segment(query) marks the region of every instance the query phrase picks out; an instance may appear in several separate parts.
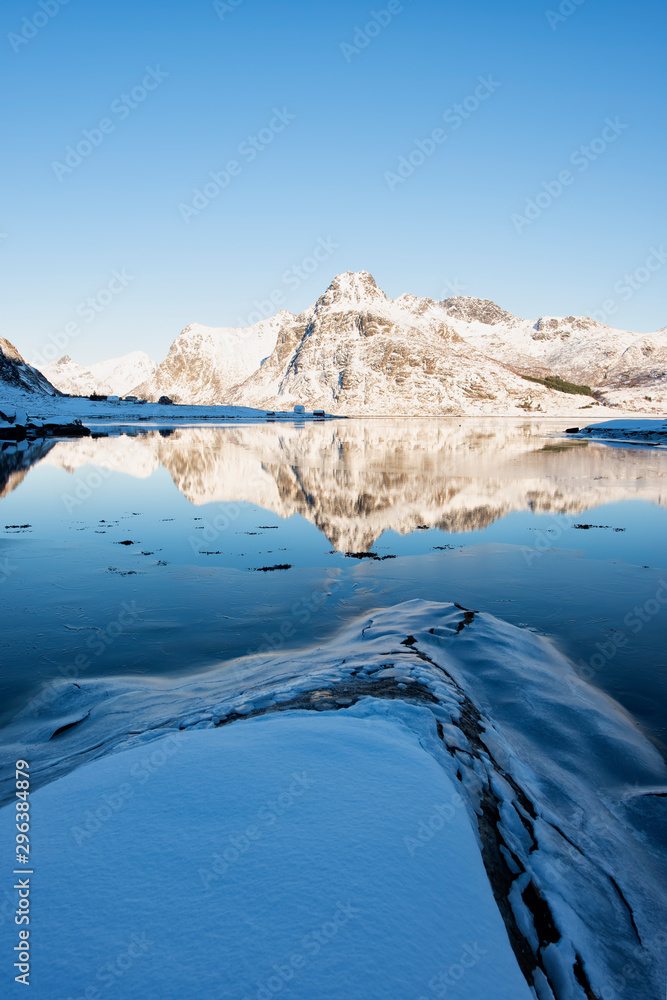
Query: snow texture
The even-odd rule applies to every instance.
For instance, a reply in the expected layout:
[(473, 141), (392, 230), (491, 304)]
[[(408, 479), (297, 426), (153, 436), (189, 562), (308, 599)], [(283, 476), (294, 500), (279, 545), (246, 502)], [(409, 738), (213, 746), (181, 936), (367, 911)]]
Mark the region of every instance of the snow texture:
[(176, 402), (207, 405), (228, 402), (229, 390), (257, 370), (274, 349), (278, 332), (283, 325), (293, 319), (290, 313), (283, 311), (271, 318), (244, 329), (206, 327), (199, 324), (192, 324), (185, 328), (174, 342), (167, 357), (159, 366), (153, 376), (145, 380), (138, 379), (133, 394), (156, 401), (162, 395), (167, 395)]
[[(449, 298), (440, 302), (407, 294), (389, 300), (368, 272), (338, 274), (316, 303), (296, 317), (284, 310), (272, 319), (246, 329), (215, 331), (193, 325), (180, 334), (155, 378), (138, 389), (151, 398), (174, 391), (181, 401), (283, 408), (302, 403), (310, 408), (351, 415), (471, 413), (511, 413), (530, 409), (570, 415), (585, 407), (600, 413), (598, 401), (552, 390), (521, 377), (553, 375), (598, 389), (601, 401), (649, 412), (667, 402), (667, 330), (648, 335), (615, 330), (585, 317), (518, 319), (489, 300), (464, 297)], [(263, 332), (269, 323), (273, 345), (267, 349)], [(244, 369), (237, 364), (239, 353), (249, 362)]]
[[(375, 995), (410, 1000), (429, 990), (428, 982), (460, 984), (468, 996), (528, 1000), (532, 996), (515, 960), (484, 869), (471, 821), (454, 784), (429, 751), (426, 731), (430, 714), (423, 709), (398, 705), (389, 717), (370, 702), (357, 712), (321, 717), (295, 712), (246, 721), (218, 730), (184, 732), (92, 762), (33, 795), (33, 840), (39, 847), (39, 877), (35, 879), (32, 932), (35, 946), (31, 996), (82, 996), (93, 985), (108, 997), (271, 997), (282, 989), (295, 1000), (364, 1000)], [(409, 850), (420, 825), (440, 816), (440, 830), (417, 849)]]
[[(40, 879), (61, 878), (60, 898), (50, 885), (51, 905), (73, 909), (65, 879), (83, 892), (86, 850), (96, 859), (129, 845), (134, 818), (139, 865), (124, 855), (109, 870), (92, 863), (82, 903), (89, 921), (76, 925), (97, 962), (101, 923), (124, 930), (110, 936), (110, 962), (133, 933), (149, 932), (151, 910), (141, 910), (144, 893), (189, 929), (191, 901), (204, 949), (224, 952), (227, 933), (203, 918), (195, 890), (202, 852), (224, 854), (228, 817), (217, 804), (223, 750), (210, 766), (182, 767), (185, 754), (164, 758), (169, 735), (223, 726), (240, 734), (285, 712), (299, 733), (305, 709), (318, 714), (297, 749), (305, 769), (322, 754), (333, 777), (346, 762), (348, 737), (328, 745), (330, 718), (376, 719), (413, 730), (429, 762), (404, 750), (414, 788), (402, 791), (402, 766), (393, 758), (386, 778), (371, 781), (367, 766), (384, 764), (359, 749), (353, 764), (313, 813), (297, 804), (276, 825), (289, 856), (300, 857), (304, 875), (291, 871), (278, 889), (271, 851), (247, 851), (211, 884), (215, 894), (228, 874), (225, 907), (248, 909), (242, 931), (254, 973), (244, 997), (285, 958), (286, 928), (299, 928), (289, 946), (298, 950), (304, 931), (323, 925), (358, 884), (361, 908), (371, 902), (369, 924), (388, 929), (386, 910), (397, 904), (400, 932), (379, 965), (408, 978), (410, 989), (380, 989), (378, 995), (412, 998), (438, 996), (429, 982), (452, 961), (446, 943), (460, 925), (487, 927), (491, 918), (482, 897), (447, 896), (452, 870), (451, 846), (467, 844), (451, 784), (460, 792), (517, 962), (538, 1000), (577, 1000), (610, 996), (621, 980), (626, 1000), (661, 997), (665, 971), (666, 880), (663, 837), (667, 772), (662, 758), (616, 704), (578, 678), (569, 662), (540, 637), (490, 616), (452, 606), (413, 601), (363, 617), (318, 649), (247, 657), (195, 678), (172, 682), (103, 680), (63, 683), (17, 719), (8, 733), (7, 764), (17, 752), (33, 761), (33, 782), (46, 786), (42, 800), (62, 866), (43, 863)], [(239, 835), (259, 807), (256, 789), (262, 787), (263, 803), (284, 791), (273, 771), (273, 751), (234, 764), (240, 775), (233, 800), (233, 830)], [(127, 750), (143, 753), (148, 778), (129, 774), (128, 804), (97, 819), (99, 772), (118, 789)], [(376, 942), (359, 919), (337, 966), (334, 946), (327, 954), (337, 970), (357, 967), (362, 949), (374, 969)], [(503, 995), (503, 973), (490, 988), (464, 987), (471, 1000)], [(279, 928), (263, 918), (276, 899), (285, 900), (287, 917)], [(430, 959), (416, 978), (410, 956), (426, 940)], [(425, 858), (434, 892), (424, 901), (419, 863)], [(336, 870), (336, 891), (326, 897), (319, 874)], [(67, 836), (80, 841), (75, 872), (64, 847)], [(202, 974), (228, 975), (225, 965), (207, 961)], [(397, 834), (407, 849), (399, 866), (394, 849)], [(201, 818), (206, 830), (200, 844), (191, 823)], [(198, 787), (191, 800), (182, 780), (185, 773)], [(345, 995), (356, 987), (345, 978), (335, 996)], [(104, 908), (104, 921), (98, 924), (92, 895)], [(128, 893), (110, 895), (120, 876)], [(329, 990), (330, 976), (321, 972), (318, 989)], [(404, 872), (412, 888), (399, 898)], [(239, 948), (232, 976), (246, 961)], [(373, 996), (360, 970), (365, 989), (351, 996)], [(361, 822), (359, 798), (370, 800)], [(405, 800), (413, 823), (406, 835)], [(169, 877), (154, 884), (167, 865)], [(360, 854), (343, 855), (345, 844)], [(97, 757), (97, 765), (74, 770)], [(183, 851), (192, 859), (183, 871)], [(433, 924), (443, 932), (436, 944)], [(256, 946), (270, 961), (258, 960)]]
[(28, 393), (24, 389), (0, 383), (0, 412), (19, 409), (25, 412), (29, 421), (35, 425), (41, 422), (65, 424), (78, 420), (93, 428), (129, 425), (161, 427), (206, 422), (224, 422), (230, 420), (259, 420), (266, 421), (267, 417), (278, 420), (300, 421), (312, 419), (313, 415), (310, 411), (296, 416), (292, 410), (269, 412), (251, 407), (232, 405), (165, 405), (156, 403), (128, 401), (121, 399), (116, 402), (110, 400), (92, 401), (85, 397), (64, 397), (60, 395), (48, 395), (40, 391)]

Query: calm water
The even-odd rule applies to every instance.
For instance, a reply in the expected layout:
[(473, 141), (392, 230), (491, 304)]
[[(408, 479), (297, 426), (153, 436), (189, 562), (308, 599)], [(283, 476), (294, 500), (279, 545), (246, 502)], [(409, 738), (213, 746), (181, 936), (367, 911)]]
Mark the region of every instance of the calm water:
[(5, 721), (55, 678), (124, 675), (172, 676), (205, 670), (230, 658), (262, 650), (300, 648), (324, 640), (357, 614), (419, 596), (487, 612), (550, 637), (597, 686), (619, 701), (665, 751), (667, 581), (667, 450), (580, 442), (557, 437), (564, 423), (453, 418), (191, 428), (58, 443), (0, 455), (0, 569), (5, 653), (0, 674)]

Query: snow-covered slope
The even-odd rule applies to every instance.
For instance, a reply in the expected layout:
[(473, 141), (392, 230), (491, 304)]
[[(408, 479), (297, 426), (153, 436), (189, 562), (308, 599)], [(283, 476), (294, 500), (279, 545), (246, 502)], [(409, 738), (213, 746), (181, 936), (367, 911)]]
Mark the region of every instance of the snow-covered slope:
[(46, 395), (55, 396), (59, 395), (58, 389), (37, 369), (27, 364), (13, 344), (4, 338), (0, 337), (0, 402), (10, 402), (24, 395)]
[(85, 367), (74, 362), (69, 356), (65, 355), (45, 368), (45, 374), (58, 389), (71, 395), (89, 395), (93, 393), (124, 395), (140, 382), (153, 376), (157, 369), (157, 365), (144, 351), (133, 351), (121, 357), (101, 362)]
[(591, 401), (579, 396), (578, 400), (525, 380), (502, 362), (489, 357), (467, 342), (455, 328), (441, 304), (407, 295), (395, 300), (388, 299), (368, 272), (348, 273), (337, 276), (315, 305), (282, 326), (272, 356), (229, 397), (234, 402), (282, 409), (298, 403), (346, 415), (369, 414), (516, 413), (527, 407), (553, 413), (572, 412)]
[(161, 363), (152, 377), (135, 384), (134, 394), (153, 401), (166, 394), (176, 402), (211, 405), (227, 402), (231, 388), (245, 379), (258, 368), (274, 349), (279, 330), (293, 319), (293, 315), (283, 310), (273, 317), (244, 329), (208, 327), (192, 323), (182, 331), (173, 344), (166, 359)]
[(520, 371), (537, 375), (556, 374), (568, 380), (605, 389), (627, 383), (648, 384), (665, 373), (667, 366), (667, 329), (645, 335), (612, 328), (586, 317), (541, 317), (537, 319), (518, 319), (487, 300), (467, 298), (450, 298), (441, 304), (455, 329), (471, 344), (493, 357), (500, 358)]

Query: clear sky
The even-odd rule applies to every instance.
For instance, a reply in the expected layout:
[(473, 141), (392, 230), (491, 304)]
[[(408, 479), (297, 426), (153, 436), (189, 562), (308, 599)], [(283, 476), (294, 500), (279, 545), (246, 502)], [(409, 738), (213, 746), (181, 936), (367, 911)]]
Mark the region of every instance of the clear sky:
[(0, 332), (30, 358), (43, 357), (54, 337), (74, 359), (86, 364), (142, 347), (159, 361), (185, 324), (237, 325), (275, 302), (297, 312), (313, 301), (340, 270), (368, 270), (391, 297), (406, 291), (438, 298), (457, 293), (490, 298), (520, 316), (595, 314), (616, 326), (647, 332), (667, 325), (667, 211), (665, 205), (665, 44), (667, 13), (663, 0), (543, 0), (461, 0), (457, 3), (422, 0), (281, 0), (7, 0), (0, 11), (4, 136), (0, 253), (4, 283)]

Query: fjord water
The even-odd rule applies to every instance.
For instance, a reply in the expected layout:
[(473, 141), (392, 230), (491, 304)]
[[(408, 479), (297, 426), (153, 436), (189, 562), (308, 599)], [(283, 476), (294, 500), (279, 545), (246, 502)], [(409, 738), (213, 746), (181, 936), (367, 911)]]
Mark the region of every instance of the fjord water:
[(111, 436), (38, 445), (0, 454), (0, 571), (4, 612), (2, 685), (4, 722), (36, 698), (54, 680), (119, 676), (168, 677), (200, 673), (246, 653), (303, 649), (332, 636), (359, 614), (414, 598), (459, 604), (548, 636), (575, 663), (579, 675), (617, 700), (665, 752), (667, 580), (667, 450), (564, 438), (562, 419), (393, 419), (274, 424), (111, 431)]

